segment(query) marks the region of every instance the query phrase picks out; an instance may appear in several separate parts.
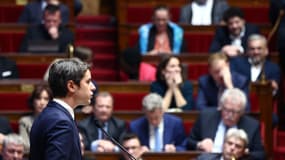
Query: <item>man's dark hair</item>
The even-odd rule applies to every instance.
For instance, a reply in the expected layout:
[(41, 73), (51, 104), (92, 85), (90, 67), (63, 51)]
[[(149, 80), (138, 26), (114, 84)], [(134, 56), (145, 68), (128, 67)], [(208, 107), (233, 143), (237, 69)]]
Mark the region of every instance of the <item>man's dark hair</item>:
[(154, 7), (153, 12), (153, 17), (154, 15), (156, 12), (156, 11), (161, 10), (166, 10), (170, 15), (170, 10), (168, 6), (164, 5), (156, 5), (158, 6)]
[(51, 65), (49, 72), (49, 76), (48, 80), (49, 86), (51, 89), (54, 97), (57, 98), (61, 98), (66, 96), (68, 92), (67, 85), (68, 81), (72, 80), (76, 85), (80, 87), (80, 82), (84, 76), (86, 71), (89, 69), (88, 65), (79, 60), (75, 58), (70, 58), (72, 59), (63, 59), (56, 62)]
[(44, 12), (47, 12), (53, 14), (58, 11), (60, 11), (60, 9), (59, 5), (49, 4), (45, 7)]
[(223, 20), (226, 22), (228, 22), (228, 20), (234, 17), (240, 17), (238, 18), (244, 19), (244, 14), (243, 12), (240, 8), (236, 7), (232, 7), (228, 8), (224, 13), (223, 16)]
[(131, 139), (139, 139), (139, 137), (134, 133), (129, 132), (124, 134), (123, 134), (121, 138), (120, 139), (120, 143), (123, 144), (123, 142), (124, 142)]

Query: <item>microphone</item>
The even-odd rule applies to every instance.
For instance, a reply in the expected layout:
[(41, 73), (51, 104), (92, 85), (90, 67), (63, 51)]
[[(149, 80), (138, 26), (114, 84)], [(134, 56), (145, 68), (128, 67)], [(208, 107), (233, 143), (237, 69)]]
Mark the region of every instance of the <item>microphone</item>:
[(120, 148), (120, 150), (127, 154), (128, 155), (130, 159), (135, 160), (137, 160), (134, 156), (129, 153), (124, 146), (123, 146), (108, 133), (105, 131), (101, 124), (101, 122), (98, 122), (100, 121), (96, 119), (95, 121), (95, 125), (103, 132), (106, 137), (107, 135), (108, 140), (109, 139)]

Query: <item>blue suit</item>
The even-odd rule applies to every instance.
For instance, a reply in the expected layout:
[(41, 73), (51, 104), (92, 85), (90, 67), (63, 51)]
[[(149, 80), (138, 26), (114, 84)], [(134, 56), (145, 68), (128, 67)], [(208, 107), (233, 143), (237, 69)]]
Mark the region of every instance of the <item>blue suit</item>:
[[(230, 38), (230, 34), (228, 29), (227, 26), (222, 26), (217, 28), (215, 35), (212, 42), (210, 46), (209, 52), (212, 53), (217, 52), (221, 50), (223, 46), (228, 45), (230, 45), (232, 40)], [(247, 41), (248, 37), (252, 34), (258, 34), (259, 32), (259, 30), (257, 26), (250, 24), (246, 23), (248, 24), (245, 24), (245, 31), (244, 36), (240, 39), (242, 40), (242, 44), (241, 44), (244, 49), (246, 49), (247, 45)]]
[(32, 127), (30, 135), (30, 141), (31, 145), (30, 150), (30, 160), (81, 160), (82, 158), (80, 145), (79, 140), (79, 135), (76, 124), (71, 115), (68, 111), (59, 104), (53, 101), (51, 101), (39, 116), (35, 120)]
[[(251, 65), (248, 60), (248, 57), (242, 56), (234, 58), (233, 57), (230, 61), (230, 64), (231, 70), (235, 71), (247, 77), (250, 83), (251, 79)], [(275, 80), (278, 84), (280, 81), (281, 77), (281, 73), (280, 69), (278, 65), (266, 59), (264, 69), (265, 75), (267, 80)], [(261, 76), (260, 74), (258, 77), (258, 81), (261, 77)]]
[[(210, 108), (217, 107), (218, 105), (218, 95), (219, 89), (214, 80), (210, 75), (205, 75), (201, 77), (200, 77), (198, 81), (199, 88), (198, 90), (198, 94), (196, 102), (196, 107), (198, 110), (202, 110), (206, 108)], [(247, 96), (248, 97), (249, 90), (247, 81), (248, 81), (246, 77), (235, 72), (231, 72), (233, 86), (242, 90)], [(250, 111), (250, 107), (249, 102), (246, 107), (246, 110)]]
[[(41, 24), (43, 19), (43, 15), (42, 2), (40, 1), (34, 1), (36, 2), (31, 2), (26, 5), (18, 20), (19, 23), (39, 24)], [(62, 21), (63, 24), (67, 24), (69, 21), (69, 10), (66, 5), (62, 4), (60, 4), (61, 17)]]
[[(177, 151), (184, 151), (185, 149), (185, 145), (184, 147), (183, 143), (186, 137), (185, 136), (185, 131), (183, 125), (183, 123), (181, 119), (175, 116), (167, 114), (164, 114), (163, 119), (164, 123), (163, 142), (163, 146), (165, 146), (165, 144), (174, 144), (176, 148)], [(148, 121), (145, 116), (135, 120), (130, 123), (130, 131), (138, 135), (139, 138), (142, 145), (144, 145), (150, 147), (149, 143), (150, 139), (149, 130), (149, 125)]]

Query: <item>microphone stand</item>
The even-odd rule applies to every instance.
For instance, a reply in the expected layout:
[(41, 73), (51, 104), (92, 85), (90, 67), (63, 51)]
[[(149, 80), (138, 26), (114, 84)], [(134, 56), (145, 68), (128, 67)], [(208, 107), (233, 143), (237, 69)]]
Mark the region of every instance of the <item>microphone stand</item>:
[(102, 126), (98, 121), (99, 120), (95, 120), (95, 124), (108, 138), (115, 144), (120, 148), (120, 150), (127, 154), (129, 158), (133, 160), (137, 160), (136, 158), (127, 151), (125, 147), (124, 147), (116, 140), (108, 133), (106, 132)]

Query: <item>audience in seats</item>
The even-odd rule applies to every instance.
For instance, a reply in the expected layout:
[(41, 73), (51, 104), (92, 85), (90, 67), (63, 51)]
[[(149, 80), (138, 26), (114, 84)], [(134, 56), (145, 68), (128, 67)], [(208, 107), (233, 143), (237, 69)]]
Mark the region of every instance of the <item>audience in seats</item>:
[(150, 87), (150, 91), (158, 94), (163, 97), (163, 104), (162, 104), (164, 111), (176, 111), (189, 110), (193, 109), (193, 102), (192, 93), (193, 89), (192, 85), (190, 81), (186, 79), (181, 62), (178, 57), (177, 57), (173, 55), (165, 55), (164, 57), (163, 55), (161, 62), (158, 64), (156, 74), (156, 81), (153, 82)]
[[(281, 19), (278, 29), (277, 33), (277, 38), (278, 50), (280, 58), (280, 63), (284, 74), (285, 72), (285, 35), (285, 17), (284, 15)], [(272, 24), (273, 26), (276, 22), (276, 20), (277, 20), (281, 10), (285, 11), (285, 0), (270, 0), (269, 17)]]
[[(240, 74), (230, 70), (230, 66), (228, 58), (225, 54), (221, 53), (216, 53), (210, 55), (208, 60), (209, 74), (204, 75), (199, 78), (198, 83), (199, 87), (198, 89), (198, 93), (196, 101), (196, 107), (198, 110), (202, 110), (208, 108), (217, 108), (219, 99), (223, 92), (227, 89), (238, 88), (240, 89), (248, 96), (249, 89), (246, 77)], [(246, 106), (246, 110), (249, 111), (250, 109), (249, 102)]]
[(43, 22), (43, 17), (42, 17), (46, 6), (47, 6), (50, 4), (54, 5), (58, 5), (60, 9), (62, 22), (63, 24), (67, 24), (69, 21), (69, 10), (67, 6), (59, 2), (61, 1), (58, 0), (36, 0), (31, 2), (26, 5), (18, 20), (18, 23), (38, 24), (44, 23)]
[(97, 126), (97, 124), (101, 125), (104, 130), (110, 134), (114, 139), (119, 140), (122, 135), (126, 132), (127, 127), (125, 122), (124, 121), (113, 116), (112, 115), (113, 110), (114, 100), (111, 94), (107, 92), (100, 92), (96, 95), (95, 100), (95, 104), (93, 110), (93, 115), (91, 115), (85, 119), (84, 119), (78, 123), (78, 127), (81, 132), (82, 133), (85, 140), (84, 145), (85, 143), (85, 148), (92, 151), (93, 152), (115, 152), (119, 151), (119, 148), (114, 144), (108, 138)]
[(163, 104), (163, 100), (161, 96), (155, 93), (150, 93), (144, 97), (142, 103), (143, 107), (143, 111), (146, 115), (130, 122), (130, 131), (138, 135), (139, 138), (142, 145), (148, 148), (148, 151), (157, 152), (170, 152), (185, 151), (185, 144), (183, 143), (185, 139), (185, 132), (182, 120), (176, 116), (164, 113)]
[(6, 135), (12, 133), (13, 131), (10, 125), (9, 121), (6, 117), (2, 116), (0, 116), (0, 127), (1, 125), (0, 130), (0, 154), (2, 149), (1, 146), (1, 144), (3, 144), (4, 139)]
[(239, 56), (231, 59), (230, 63), (231, 67), (231, 69), (247, 77), (250, 82), (254, 82), (259, 81), (263, 78), (270, 81), (273, 88), (273, 89), (277, 91), (279, 87), (279, 83), (281, 79), (281, 74), (279, 66), (276, 64), (267, 59), (269, 52), (267, 45), (267, 41), (265, 37), (261, 35), (257, 34), (252, 34), (248, 39), (247, 44), (247, 48), (245, 56)]
[[(139, 38), (138, 42), (134, 48), (128, 48), (123, 54), (122, 60), (124, 65), (124, 70), (132, 74), (132, 78), (136, 79), (138, 77), (137, 72), (140, 63), (141, 55), (149, 55), (172, 54), (177, 55), (182, 52), (186, 52), (186, 46), (184, 42), (184, 32), (182, 28), (176, 24), (170, 21), (171, 14), (169, 8), (166, 6), (162, 5), (154, 8), (152, 22), (143, 25), (138, 29)], [(136, 68), (132, 68), (135, 64)]]
[(205, 153), (201, 155), (196, 159), (199, 160), (216, 160), (220, 159), (225, 160), (237, 160), (235, 159), (242, 160), (248, 160), (253, 159), (249, 156), (247, 147), (248, 143), (248, 140), (247, 135), (245, 131), (241, 129), (231, 128), (226, 132), (225, 139), (224, 138), (222, 153)]
[(19, 133), (20, 135), (23, 139), (25, 147), (25, 152), (29, 152), (30, 145), (29, 138), (30, 133), (34, 120), (42, 111), (47, 105), (50, 100), (52, 100), (52, 93), (50, 89), (47, 85), (44, 84), (40, 84), (36, 86), (35, 87), (28, 100), (28, 104), (30, 108), (33, 112), (32, 115), (28, 115), (20, 118), (19, 123)]
[[(138, 160), (142, 160), (142, 154), (148, 151), (148, 150), (145, 146), (141, 146), (141, 144), (139, 138), (136, 134), (131, 133), (127, 133), (125, 134), (124, 134), (120, 141), (120, 142), (125, 149), (135, 158)], [(121, 151), (123, 155), (124, 159), (125, 160), (134, 160), (130, 158), (129, 155), (122, 151)]]
[(197, 0), (191, 1), (189, 0), (189, 3), (181, 8), (180, 13), (180, 18), (179, 22), (182, 23), (194, 25), (209, 25), (213, 24), (217, 25), (222, 23), (223, 14), (229, 7), (227, 1), (228, 0)]
[(224, 26), (218, 27), (216, 31), (212, 42), (210, 46), (209, 52), (211, 53), (220, 51), (231, 57), (239, 55), (244, 53), (246, 46), (247, 39), (250, 35), (255, 33), (259, 33), (259, 31), (258, 27), (252, 24), (246, 23), (245, 19), (244, 18), (244, 14), (240, 8), (232, 7), (230, 7), (230, 8), (226, 10), (223, 16), (223, 18), (226, 24), (226, 26)]
[[(18, 135), (13, 133), (6, 136), (3, 143), (3, 147), (2, 154), (1, 153), (0, 158), (2, 160), (23, 160), (24, 154), (24, 143), (22, 137)], [(2, 158), (1, 156), (2, 155)]]
[(200, 115), (194, 124), (194, 125), (187, 140), (187, 146), (189, 150), (199, 150), (211, 153), (222, 152), (222, 147), (225, 135), (225, 131), (229, 128), (234, 128), (243, 129), (247, 133), (248, 137), (248, 146), (249, 154), (256, 160), (261, 160), (265, 159), (265, 153), (261, 138), (260, 130), (260, 126), (259, 122), (255, 119), (244, 114), (245, 113), (246, 99), (246, 95), (240, 90), (236, 88), (232, 89), (227, 89), (222, 95), (219, 101), (219, 109), (207, 109), (200, 112)]
[(18, 69), (15, 61), (13, 60), (11, 60), (3, 56), (0, 56), (0, 80), (5, 79), (18, 79), (19, 77), (18, 73)]
[[(61, 14), (59, 6), (50, 4), (51, 5), (47, 5), (44, 11), (43, 16), (43, 22), (42, 24), (34, 25), (30, 26), (27, 30), (26, 34), (23, 39), (22, 44), (21, 42), (20, 52), (56, 52), (63, 53), (65, 52), (68, 45), (68, 44), (72, 44), (74, 40), (73, 34), (69, 29), (62, 25)], [(32, 46), (40, 42), (44, 44), (52, 45), (51, 47), (49, 46), (45, 48), (47, 49), (37, 49), (40, 47), (33, 47), (33, 49), (32, 50)]]

